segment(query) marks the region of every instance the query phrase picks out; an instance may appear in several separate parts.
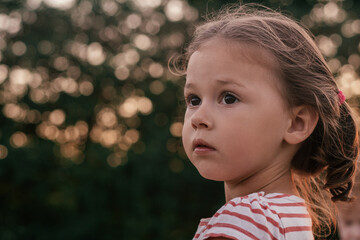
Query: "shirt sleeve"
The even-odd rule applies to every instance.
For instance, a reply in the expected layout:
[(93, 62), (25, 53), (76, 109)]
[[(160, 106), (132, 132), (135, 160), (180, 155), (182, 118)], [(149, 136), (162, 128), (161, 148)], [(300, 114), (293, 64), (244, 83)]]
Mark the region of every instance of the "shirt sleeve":
[(208, 223), (202, 234), (202, 239), (207, 239), (211, 237), (223, 237), (231, 239), (285, 239), (284, 231), (277, 213), (269, 207), (267, 203), (262, 201), (258, 198), (248, 199), (250, 198), (238, 198), (228, 202), (228, 203), (218, 210)]

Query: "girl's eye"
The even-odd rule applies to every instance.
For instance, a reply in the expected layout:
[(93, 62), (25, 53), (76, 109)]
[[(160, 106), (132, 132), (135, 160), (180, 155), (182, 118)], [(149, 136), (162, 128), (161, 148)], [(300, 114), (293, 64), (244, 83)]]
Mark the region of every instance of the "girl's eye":
[(235, 96), (229, 93), (225, 93), (222, 100), (222, 103), (227, 104), (232, 104), (239, 101)]
[(192, 106), (196, 106), (200, 104), (201, 103), (201, 99), (195, 95), (189, 95), (186, 99), (187, 104)]

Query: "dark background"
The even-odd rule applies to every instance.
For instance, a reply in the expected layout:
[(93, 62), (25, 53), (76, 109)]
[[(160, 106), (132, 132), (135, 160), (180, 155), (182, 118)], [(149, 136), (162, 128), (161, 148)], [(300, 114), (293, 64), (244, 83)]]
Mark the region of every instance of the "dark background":
[[(200, 218), (211, 216), (224, 202), (222, 183), (202, 179), (187, 159), (181, 145), (181, 125), (183, 109), (182, 85), (185, 78), (171, 74), (167, 66), (171, 55), (182, 53), (196, 24), (208, 13), (218, 9), (226, 3), (234, 3), (238, 1), (97, 0), (46, 0), (8, 1), (0, 0), (0, 239), (8, 240), (17, 239), (169, 239), (177, 240), (192, 238)], [(354, 0), (336, 1), (270, 0), (245, 2), (260, 2), (272, 8), (281, 10), (299, 20), (310, 28), (336, 77), (340, 87), (353, 105), (358, 107), (360, 93), (359, 66), (360, 2)]]

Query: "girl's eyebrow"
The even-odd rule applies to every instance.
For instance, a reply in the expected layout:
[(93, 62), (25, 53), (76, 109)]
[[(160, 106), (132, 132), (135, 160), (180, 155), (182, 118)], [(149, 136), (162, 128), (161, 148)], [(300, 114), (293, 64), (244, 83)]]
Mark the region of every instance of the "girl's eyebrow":
[[(235, 85), (243, 88), (247, 88), (244, 85), (236, 81), (230, 79), (226, 79), (222, 80), (223, 79), (220, 79), (216, 80), (216, 85)], [(188, 89), (195, 88), (196, 85), (192, 83), (186, 83), (184, 87), (184, 89)]]
[(243, 88), (247, 88), (244, 85), (238, 82), (231, 79), (226, 79), (222, 80), (218, 79), (220, 80), (216, 80), (217, 85), (235, 85)]
[(191, 83), (186, 83), (184, 87), (184, 89), (188, 89), (195, 88), (195, 84)]

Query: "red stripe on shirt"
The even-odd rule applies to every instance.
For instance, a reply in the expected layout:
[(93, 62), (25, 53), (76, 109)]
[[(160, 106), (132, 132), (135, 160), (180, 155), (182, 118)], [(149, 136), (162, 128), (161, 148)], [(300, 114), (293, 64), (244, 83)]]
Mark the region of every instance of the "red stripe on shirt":
[[(238, 206), (245, 207), (249, 209), (251, 212), (265, 216), (264, 212), (262, 210), (258, 209), (253, 209), (250, 204), (246, 203), (242, 203), (242, 202), (236, 204), (232, 202), (228, 202), (233, 206), (235, 207)], [(216, 214), (215, 215), (216, 217)]]
[[(232, 202), (228, 202), (233, 206), (239, 206), (246, 207), (253, 213), (258, 214), (263, 216), (271, 223), (276, 227), (279, 227), (279, 223), (275, 220), (268, 216), (266, 216), (264, 212), (260, 209), (255, 209), (251, 208), (251, 205), (247, 203), (243, 203), (241, 202), (236, 204)], [(273, 210), (269, 209), (265, 206), (264, 207), (265, 210), (270, 210), (273, 214), (278, 215), (279, 215), (278, 213)], [(216, 217), (218, 216), (222, 213), (218, 213), (218, 212), (213, 215)]]
[(286, 233), (292, 232), (305, 231), (312, 231), (312, 227), (310, 226), (294, 226), (292, 227), (287, 227), (284, 229)]
[(220, 227), (233, 229), (238, 231), (251, 238), (255, 240), (259, 240), (260, 239), (256, 237), (256, 236), (242, 228), (238, 227), (238, 226), (226, 223), (217, 223), (213, 225), (208, 225), (209, 227), (209, 229), (216, 227)]
[(206, 234), (204, 237), (204, 238), (213, 237), (224, 237), (228, 239), (238, 240), (237, 238), (223, 233), (208, 233), (210, 234)]
[[(246, 235), (253, 238), (254, 239), (259, 239), (255, 236), (253, 235), (249, 232), (241, 228), (234, 225), (223, 223), (218, 223), (213, 225), (209, 225), (205, 228), (210, 229), (214, 227), (225, 227), (237, 230)], [(306, 231), (312, 231), (312, 228), (309, 226), (295, 226), (293, 227), (288, 227), (284, 229), (279, 227), (281, 231), (281, 234), (293, 232)], [(206, 234), (205, 237), (217, 237), (221, 236), (229, 238), (234, 238), (230, 236), (225, 234), (218, 234), (212, 233), (210, 234)], [(194, 237), (195, 239), (199, 238), (200, 234), (201, 233), (197, 233)]]
[(200, 221), (199, 226), (203, 226), (208, 224), (208, 220), (207, 222), (203, 221), (205, 222), (201, 222)]
[[(255, 226), (259, 229), (267, 233), (272, 239), (276, 239), (272, 234), (270, 230), (265, 226), (257, 222), (252, 218), (248, 216), (235, 212), (227, 211), (229, 210), (225, 210), (220, 214), (224, 214), (236, 217), (249, 223), (250, 223)], [(279, 226), (276, 227), (280, 228)]]
[[(302, 221), (301, 226), (290, 226), (285, 228), (281, 227), (279, 221), (283, 218), (290, 218), (288, 221), (292, 218), (309, 219), (310, 215), (303, 213), (289, 213), (285, 211), (285, 209), (291, 209), (291, 207), (306, 207), (305, 202), (288, 202), (284, 203), (265, 201), (256, 198), (254, 199), (249, 199), (251, 204), (242, 202), (237, 203), (232, 201), (227, 203), (234, 207), (238, 206), (245, 207), (255, 214), (258, 214), (265, 217), (267, 221), (273, 225), (283, 236), (285, 233), (298, 232), (301, 234), (301, 232), (312, 232), (312, 227), (307, 225), (308, 223)], [(206, 222), (200, 223), (200, 226), (205, 226), (198, 231), (200, 232), (195, 234), (195, 239), (199, 238), (203, 234), (205, 233), (205, 237), (217, 237), (221, 236), (234, 239), (234, 236), (227, 236), (220, 230), (216, 229), (214, 233), (206, 233), (208, 229), (219, 227), (228, 228), (239, 232), (247, 236), (252, 239), (259, 239), (254, 235), (260, 231), (255, 231), (253, 234), (243, 229), (250, 225), (244, 224), (243, 228), (229, 223), (219, 222), (220, 220), (214, 220), (218, 222), (211, 225)], [(255, 226), (263, 232), (269, 235), (273, 239), (277, 239), (271, 234), (275, 233), (269, 230), (270, 225), (264, 225), (257, 222), (252, 218), (250, 216), (239, 213), (240, 212), (237, 208), (231, 209), (229, 210), (223, 210), (223, 212), (218, 212), (212, 217), (218, 217), (222, 214), (236, 217), (246, 222)], [(281, 194), (273, 197), (267, 197), (267, 199), (279, 199), (292, 195)], [(278, 213), (276, 209), (272, 209), (271, 206), (285, 207), (284, 208), (285, 213)], [(266, 211), (270, 212), (278, 216), (280, 219), (273, 219), (266, 215)], [(258, 202), (258, 205), (252, 206), (252, 202)], [(247, 200), (248, 196), (242, 198)]]
[[(273, 202), (269, 202), (267, 203), (271, 206), (305, 206), (305, 203), (301, 202), (287, 203), (279, 203)], [(258, 199), (254, 199), (249, 202), (251, 203), (256, 202), (260, 202), (259, 201)], [(261, 206), (263, 206), (260, 203), (258, 204)]]
[[(304, 231), (312, 231), (312, 230), (311, 226), (297, 226), (284, 228), (280, 227), (279, 223), (277, 222), (273, 219), (269, 217), (265, 216), (267, 221), (271, 223), (274, 227), (278, 228), (280, 233), (283, 234), (287, 232)], [(218, 215), (224, 214), (237, 217), (250, 223), (251, 223), (260, 229), (267, 233), (274, 239), (275, 239), (270, 232), (267, 227), (254, 221), (253, 219), (245, 215), (244, 215), (237, 213), (226, 210), (219, 214)], [(309, 218), (311, 217), (307, 214), (279, 214), (282, 215), (287, 215), (292, 217), (303, 218)]]
[[(258, 202), (259, 206), (264, 210), (269, 210), (274, 214), (278, 214), (277, 212), (273, 210), (268, 208), (268, 206), (265, 206), (260, 203), (260, 201), (259, 203), (257, 199), (255, 199), (250, 202), (253, 203), (254, 201)], [(240, 203), (236, 203), (236, 204), (230, 201), (229, 203), (235, 207), (236, 206), (246, 206), (250, 208), (251, 209), (252, 209), (250, 204), (241, 202)], [(259, 210), (261, 211), (260, 208)]]
[[(288, 218), (312, 218), (306, 213), (279, 213), (272, 209), (270, 209), (266, 206), (263, 206), (263, 205), (259, 203), (259, 205), (262, 209), (266, 210), (270, 210), (270, 212), (277, 215), (281, 218), (283, 217)], [(253, 209), (250, 204), (241, 202), (239, 203), (235, 203), (231, 201), (228, 202), (228, 203), (235, 207), (238, 206), (246, 207), (253, 213), (259, 214), (266, 217), (268, 220), (268, 218), (264, 213), (261, 209)], [(304, 206), (306, 205), (300, 202), (299, 202), (297, 203), (282, 203), (281, 207), (282, 206), (285, 206), (285, 204), (291, 204), (296, 204), (296, 206)], [(272, 205), (278, 205), (281, 203), (275, 203)], [(255, 199), (250, 202), (258, 201)], [(214, 215), (216, 216), (220, 214), (218, 213)], [(273, 225), (277, 227), (278, 227), (278, 223), (277, 225)], [(276, 221), (270, 218), (269, 219)], [(269, 222), (273, 223), (272, 221)]]

